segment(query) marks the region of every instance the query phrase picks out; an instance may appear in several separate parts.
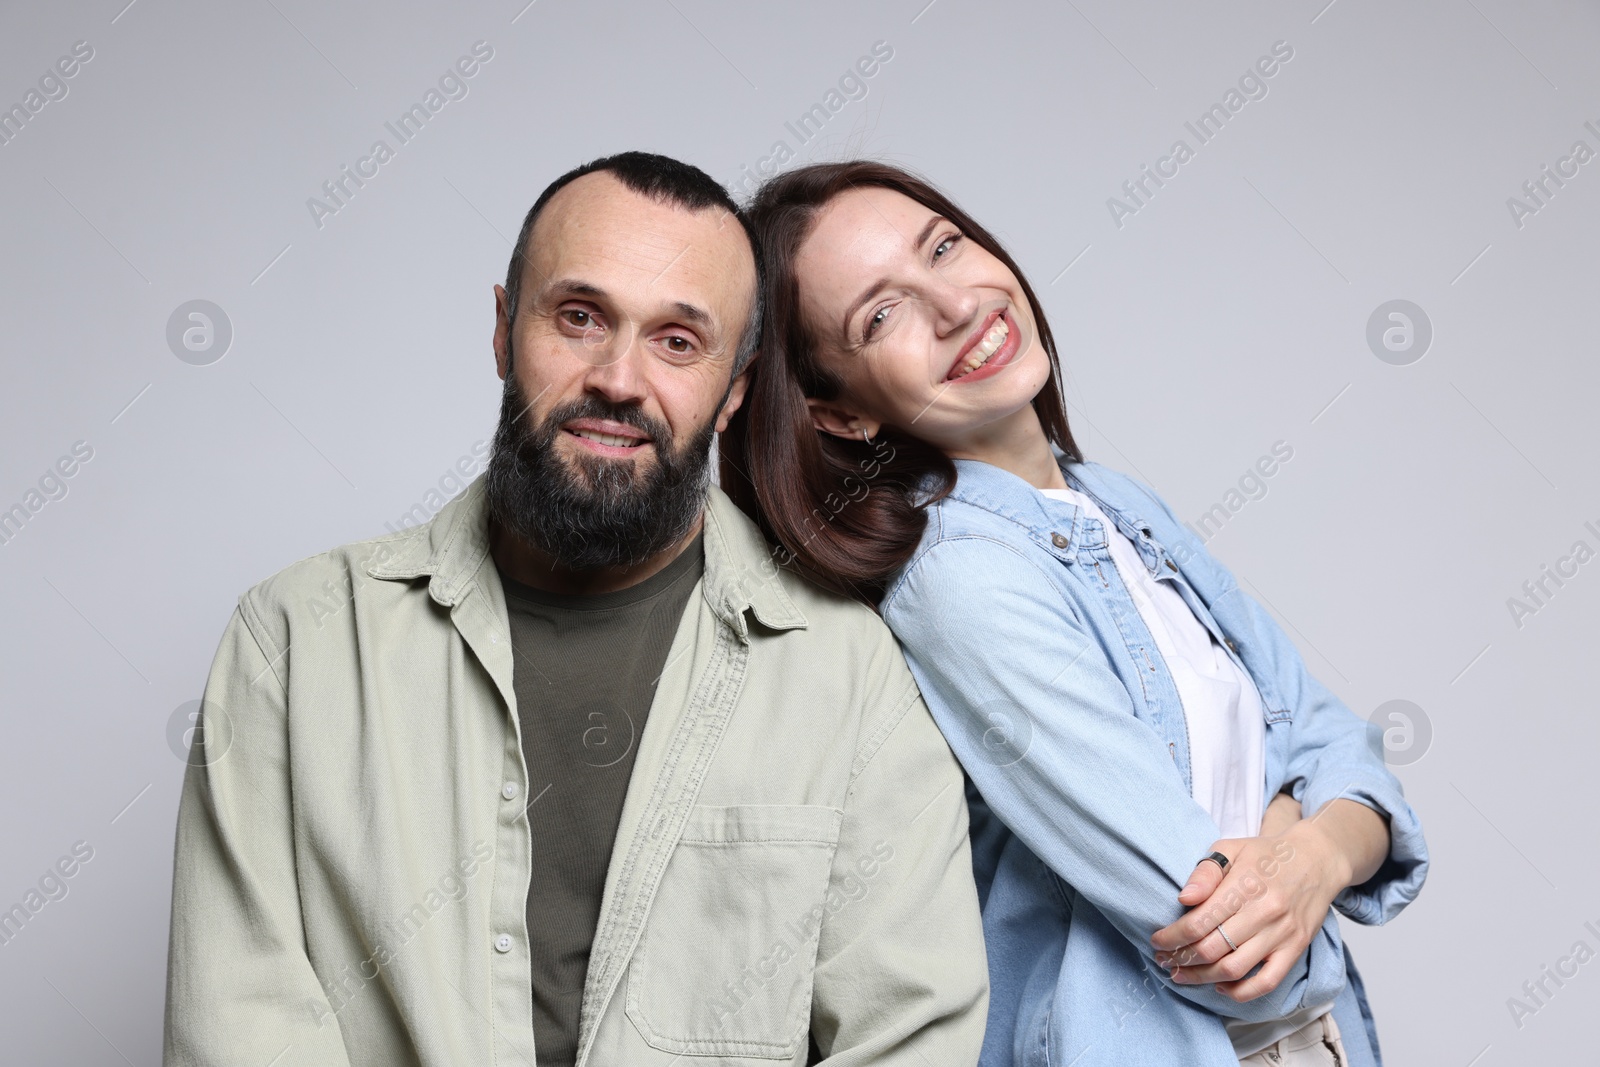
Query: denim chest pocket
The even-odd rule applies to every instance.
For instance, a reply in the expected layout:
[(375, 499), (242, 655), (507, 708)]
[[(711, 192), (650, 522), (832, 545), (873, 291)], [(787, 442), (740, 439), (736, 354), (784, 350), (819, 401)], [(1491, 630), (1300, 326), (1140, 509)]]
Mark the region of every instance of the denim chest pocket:
[(843, 815), (838, 808), (801, 805), (694, 806), (664, 873), (628, 972), (625, 1014), (650, 1046), (676, 1055), (738, 1059), (794, 1060), (806, 1050), (818, 934)]

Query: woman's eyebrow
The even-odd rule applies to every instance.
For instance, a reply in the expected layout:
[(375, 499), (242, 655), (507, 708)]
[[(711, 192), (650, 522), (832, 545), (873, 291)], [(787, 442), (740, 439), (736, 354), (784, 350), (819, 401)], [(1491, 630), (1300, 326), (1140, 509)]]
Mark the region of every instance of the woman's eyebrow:
[(920, 249), (926, 242), (937, 225), (941, 222), (946, 220), (941, 215), (935, 214), (927, 221), (919, 234), (913, 247)]

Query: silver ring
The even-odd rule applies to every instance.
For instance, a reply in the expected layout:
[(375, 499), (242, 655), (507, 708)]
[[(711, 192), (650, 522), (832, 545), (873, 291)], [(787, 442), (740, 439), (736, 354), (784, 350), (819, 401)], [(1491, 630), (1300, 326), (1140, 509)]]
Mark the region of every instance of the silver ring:
[(1216, 927), (1216, 932), (1221, 936), (1231, 951), (1237, 951), (1237, 946), (1226, 933), (1221, 924)]

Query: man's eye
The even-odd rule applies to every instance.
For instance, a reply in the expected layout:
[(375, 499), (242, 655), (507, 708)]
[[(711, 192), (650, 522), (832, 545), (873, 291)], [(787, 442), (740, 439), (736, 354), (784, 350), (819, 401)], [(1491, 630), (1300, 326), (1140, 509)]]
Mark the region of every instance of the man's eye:
[(666, 339), (666, 343), (669, 349), (673, 354), (682, 355), (689, 353), (692, 349), (692, 344), (687, 338), (680, 336), (671, 336)]
[(570, 324), (580, 328), (586, 328), (592, 324), (592, 316), (586, 310), (580, 309), (567, 309), (562, 313), (567, 316)]

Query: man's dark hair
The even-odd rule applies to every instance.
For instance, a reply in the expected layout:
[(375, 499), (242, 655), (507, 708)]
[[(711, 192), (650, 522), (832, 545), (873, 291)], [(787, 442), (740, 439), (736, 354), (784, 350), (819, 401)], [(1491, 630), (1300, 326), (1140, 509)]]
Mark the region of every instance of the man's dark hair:
[(754, 355), (759, 341), (764, 302), (764, 289), (761, 258), (754, 228), (747, 214), (721, 185), (698, 167), (658, 154), (630, 151), (596, 159), (568, 171), (546, 187), (526, 215), (508, 266), (505, 288), (508, 296), (508, 319), (514, 326), (529, 241), (535, 222), (550, 199), (573, 180), (593, 172), (609, 172), (631, 190), (657, 201), (680, 206), (691, 211), (720, 209), (738, 220), (749, 240), (757, 274), (751, 314), (738, 345), (733, 372), (736, 376)]

